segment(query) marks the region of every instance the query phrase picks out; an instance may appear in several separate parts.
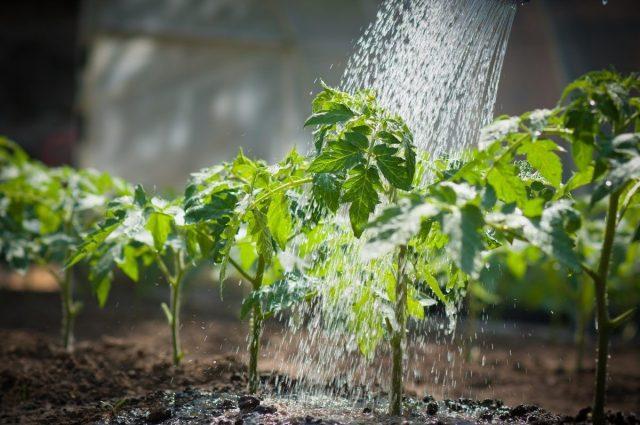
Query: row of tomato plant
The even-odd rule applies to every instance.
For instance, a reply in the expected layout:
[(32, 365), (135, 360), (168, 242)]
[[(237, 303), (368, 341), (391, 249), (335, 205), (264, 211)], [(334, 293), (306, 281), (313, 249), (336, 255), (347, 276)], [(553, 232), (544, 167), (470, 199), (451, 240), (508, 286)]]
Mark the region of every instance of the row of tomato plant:
[[(28, 159), (17, 146), (3, 139), (0, 210), (3, 227), (1, 252), (6, 263), (20, 269), (31, 263), (64, 263), (63, 271), (52, 269), (62, 288), (64, 343), (69, 348), (73, 320), (80, 308), (72, 299), (71, 270), (81, 262), (90, 265), (89, 279), (101, 305), (105, 304), (116, 267), (136, 282), (144, 268), (157, 267), (170, 287), (170, 302), (161, 305), (171, 329), (173, 360), (177, 366), (183, 355), (179, 339), (181, 293), (186, 274), (200, 263), (216, 265), (221, 286), (230, 268), (252, 285), (252, 291), (242, 304), (241, 316), (250, 316), (249, 353), (249, 391), (256, 392), (259, 383), (257, 369), (260, 336), (265, 319), (313, 297), (328, 268), (345, 266), (341, 248), (350, 241), (336, 237), (335, 214), (348, 214), (351, 237), (366, 240), (360, 262), (366, 265), (393, 257), (384, 275), (364, 275), (360, 282), (344, 282), (367, 289), (353, 306), (355, 322), (349, 325), (365, 355), (374, 351), (379, 341), (387, 340), (391, 353), (389, 413), (401, 414), (407, 322), (410, 317), (422, 318), (434, 299), (451, 306), (457, 294), (489, 283), (501, 268), (487, 267), (502, 254), (512, 269), (527, 269), (527, 257), (510, 254), (532, 249), (562, 266), (568, 275), (583, 275), (592, 280), (598, 326), (598, 361), (593, 420), (602, 424), (609, 339), (612, 330), (634, 314), (631, 310), (611, 319), (607, 298), (615, 242), (632, 245), (639, 241), (638, 212), (640, 205), (640, 81), (637, 75), (622, 76), (610, 70), (587, 74), (568, 86), (556, 107), (498, 119), (482, 130), (478, 148), (453, 157), (431, 158), (415, 148), (411, 131), (402, 119), (379, 106), (372, 91), (349, 94), (324, 86), (312, 103), (312, 114), (304, 125), (313, 128), (314, 151), (305, 157), (294, 151), (274, 165), (246, 157), (242, 152), (232, 161), (193, 173), (181, 197), (166, 199), (103, 174), (70, 168), (48, 169)], [(306, 261), (282, 262), (282, 254), (293, 248)], [(603, 217), (592, 212), (605, 203), (604, 226), (589, 226)], [(564, 167), (561, 155), (568, 150), (576, 168)], [(585, 252), (583, 235), (589, 233), (589, 250)], [(371, 314), (361, 314), (374, 306), (384, 306)]]

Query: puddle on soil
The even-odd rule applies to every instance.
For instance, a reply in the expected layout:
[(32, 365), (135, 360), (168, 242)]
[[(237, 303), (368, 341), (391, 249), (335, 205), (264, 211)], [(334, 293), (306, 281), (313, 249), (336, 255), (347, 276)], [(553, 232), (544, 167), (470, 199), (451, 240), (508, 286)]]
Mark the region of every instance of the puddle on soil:
[(385, 415), (386, 406), (382, 403), (371, 400), (354, 401), (342, 398), (332, 398), (324, 396), (264, 396), (259, 398), (226, 393), (216, 393), (200, 390), (187, 390), (180, 392), (159, 391), (138, 399), (128, 399), (117, 413), (113, 413), (97, 423), (127, 425), (152, 423), (161, 424), (355, 424), (466, 424), (489, 423), (560, 423), (560, 417), (548, 413), (534, 406), (521, 405), (514, 408), (503, 407), (501, 402), (494, 400), (479, 402), (467, 399), (436, 401), (427, 397), (423, 400), (407, 399), (405, 403), (405, 415), (402, 419)]

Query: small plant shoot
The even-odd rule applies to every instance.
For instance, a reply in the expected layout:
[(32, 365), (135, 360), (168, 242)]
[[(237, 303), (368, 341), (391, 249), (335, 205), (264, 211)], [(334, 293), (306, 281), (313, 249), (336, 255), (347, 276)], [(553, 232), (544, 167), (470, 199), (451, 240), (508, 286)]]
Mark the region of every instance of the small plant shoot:
[[(417, 197), (387, 208), (370, 224), (369, 242), (374, 250), (387, 250), (423, 236), (425, 229), (436, 223), (446, 232), (452, 258), (461, 269), (473, 278), (480, 277), (484, 253), (500, 246), (510, 246), (516, 240), (537, 248), (564, 266), (569, 274), (583, 273), (593, 281), (598, 328), (598, 357), (593, 417), (594, 423), (604, 424), (604, 407), (609, 340), (610, 332), (632, 316), (634, 308), (612, 318), (608, 309), (608, 283), (612, 270), (612, 254), (616, 237), (624, 237), (628, 246), (640, 241), (637, 216), (640, 169), (640, 103), (639, 99), (640, 79), (634, 74), (625, 77), (610, 71), (588, 73), (567, 87), (557, 108), (530, 112), (518, 117), (501, 117), (484, 130), (480, 148), (438, 175), (434, 182)], [(581, 251), (577, 235), (581, 227), (590, 225), (581, 220), (602, 201), (607, 204), (604, 227), (589, 236), (598, 238), (600, 245), (596, 256), (587, 256)], [(563, 180), (564, 171), (557, 153), (563, 150), (562, 146), (569, 148), (576, 169), (568, 180)], [(587, 185), (592, 189), (588, 203), (576, 202), (577, 191)], [(628, 221), (622, 227), (636, 229), (632, 232), (620, 232), (620, 223)]]
[(0, 258), (14, 270), (24, 272), (31, 265), (38, 265), (46, 268), (59, 285), (62, 305), (62, 322), (61, 327), (62, 343), (66, 350), (73, 349), (74, 333), (74, 322), (82, 307), (79, 301), (74, 300), (74, 269), (70, 267), (61, 270), (60, 266), (66, 262), (87, 234), (104, 215), (104, 206), (110, 198), (128, 193), (131, 189), (122, 181), (92, 170), (76, 170), (69, 167), (49, 168), (38, 162), (30, 160), (24, 151), (14, 143), (4, 138), (0, 138), (0, 221), (2, 225), (0, 245)]
[(306, 229), (295, 212), (299, 205), (301, 188), (312, 180), (306, 175), (307, 161), (295, 151), (291, 151), (279, 164), (270, 167), (264, 162), (250, 159), (240, 152), (233, 162), (203, 170), (193, 174), (185, 192), (184, 206), (186, 223), (204, 229), (199, 236), (207, 241), (208, 247), (205, 253), (220, 269), (219, 279), (221, 286), (226, 279), (228, 267), (232, 267), (242, 278), (250, 283), (252, 291), (242, 304), (241, 317), (251, 316), (249, 343), (249, 393), (256, 393), (259, 385), (258, 364), (261, 334), (265, 319), (309, 297), (312, 290), (298, 272), (284, 270), (277, 253), (284, 251), (295, 236)]
[(115, 199), (109, 204), (105, 219), (94, 232), (90, 234), (67, 264), (69, 268), (83, 259), (88, 260), (91, 267), (90, 277), (99, 301), (102, 306), (107, 300), (115, 267), (119, 268), (124, 274), (134, 281), (138, 281), (144, 269), (156, 265), (170, 288), (170, 302), (161, 306), (171, 330), (172, 356), (174, 365), (178, 366), (183, 356), (180, 340), (180, 312), (182, 287), (187, 273), (196, 265), (202, 256), (203, 245), (198, 236), (198, 229), (185, 223), (184, 213), (181, 199), (169, 201), (156, 196), (150, 197), (141, 186), (136, 186), (133, 196), (126, 196)]
[[(324, 86), (324, 90), (315, 97), (312, 107), (313, 114), (307, 119), (305, 126), (313, 126), (316, 154), (307, 170), (313, 175), (313, 194), (315, 201), (329, 211), (336, 212), (341, 205), (347, 205), (353, 234), (357, 237), (361, 236), (376, 208), (383, 200), (387, 203), (396, 201), (400, 191), (412, 190), (416, 166), (416, 155), (411, 132), (401, 118), (390, 114), (378, 105), (373, 92), (365, 91), (352, 95)], [(406, 273), (408, 250), (407, 244), (399, 244), (395, 252), (394, 269), (391, 273), (389, 293), (389, 301), (393, 304), (392, 313), (385, 321), (392, 351), (392, 360), (390, 402), (389, 414), (400, 415), (403, 390), (403, 363), (409, 291), (409, 282)]]

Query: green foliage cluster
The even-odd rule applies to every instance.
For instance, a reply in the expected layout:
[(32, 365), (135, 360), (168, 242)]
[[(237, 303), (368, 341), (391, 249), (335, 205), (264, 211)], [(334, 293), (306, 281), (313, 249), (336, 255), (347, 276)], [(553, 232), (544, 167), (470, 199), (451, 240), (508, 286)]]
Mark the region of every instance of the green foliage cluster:
[[(371, 224), (368, 233), (370, 248), (384, 252), (391, 247), (428, 237), (434, 224), (444, 232), (452, 259), (462, 272), (474, 280), (491, 277), (483, 270), (486, 264), (484, 260), (500, 247), (510, 249), (516, 242), (534, 248), (563, 266), (570, 273), (582, 273), (593, 281), (599, 338), (594, 421), (602, 424), (609, 333), (633, 314), (633, 309), (610, 319), (607, 300), (609, 278), (622, 263), (611, 261), (616, 240), (629, 248), (640, 240), (638, 216), (640, 182), (640, 80), (636, 74), (624, 77), (610, 71), (588, 73), (567, 87), (557, 107), (551, 110), (537, 110), (518, 117), (501, 117), (484, 129), (479, 149), (460, 162), (449, 162), (437, 170), (434, 181), (404, 201), (385, 209)], [(576, 168), (568, 179), (562, 178), (570, 172), (564, 169), (558, 153), (565, 150), (569, 149)], [(606, 211), (604, 224), (600, 226), (592, 224), (590, 213), (604, 200)], [(524, 257), (509, 256), (511, 269), (524, 270)], [(578, 197), (588, 188), (588, 202), (579, 202)]]
[(313, 174), (313, 195), (330, 211), (335, 212), (340, 204), (348, 205), (351, 224), (356, 238), (361, 235), (376, 207), (380, 202), (380, 194), (392, 195), (397, 189), (407, 191), (412, 188), (416, 165), (416, 156), (412, 133), (401, 118), (390, 114), (376, 103), (374, 93), (369, 91), (360, 92), (352, 96), (324, 86), (324, 90), (314, 99), (312, 106), (313, 114), (305, 121), (305, 126), (313, 126), (316, 154), (307, 171)]
[(107, 174), (88, 169), (78, 170), (69, 167), (49, 168), (38, 162), (30, 160), (20, 147), (5, 138), (0, 139), (0, 260), (16, 270), (23, 272), (32, 264), (45, 265), (60, 286), (63, 306), (62, 338), (65, 347), (71, 350), (73, 339), (73, 322), (81, 308), (81, 304), (73, 299), (72, 269), (61, 270), (58, 266), (66, 262), (78, 248), (93, 226), (103, 218), (106, 205), (110, 199), (130, 193), (131, 189), (126, 183)]
[[(82, 261), (92, 268), (89, 277), (101, 305), (106, 302), (115, 267), (136, 282), (144, 268), (157, 267), (171, 288), (170, 305), (162, 304), (172, 330), (173, 358), (176, 366), (182, 357), (179, 338), (180, 293), (186, 273), (203, 263), (218, 267), (221, 285), (231, 268), (251, 284), (252, 291), (243, 303), (241, 316), (251, 316), (249, 390), (256, 391), (259, 344), (264, 319), (319, 295), (318, 284), (329, 277), (343, 277), (327, 296), (339, 299), (353, 283), (346, 254), (358, 238), (362, 239), (362, 264), (382, 273), (362, 271), (357, 277), (359, 290), (345, 324), (356, 337), (363, 354), (371, 355), (382, 341), (388, 341), (392, 354), (390, 413), (400, 414), (402, 405), (403, 355), (408, 317), (423, 318), (429, 306), (441, 301), (449, 308), (463, 292), (495, 302), (489, 290), (505, 268), (522, 279), (531, 263), (543, 261), (562, 267), (567, 287), (580, 288), (575, 296), (587, 308), (594, 296), (600, 341), (594, 420), (601, 423), (609, 332), (633, 314), (632, 310), (610, 319), (607, 304), (609, 284), (617, 285), (614, 276), (633, 275), (637, 265), (634, 256), (640, 236), (640, 79), (603, 70), (587, 74), (567, 87), (557, 107), (497, 119), (483, 130), (478, 148), (454, 158), (418, 157), (410, 130), (401, 118), (380, 107), (371, 91), (348, 94), (325, 86), (313, 101), (312, 114), (304, 124), (313, 128), (315, 151), (306, 157), (293, 151), (276, 165), (248, 158), (241, 151), (233, 161), (193, 173), (181, 198), (163, 199), (103, 174), (70, 168), (48, 169), (29, 160), (20, 149), (3, 139), (0, 146), (0, 219), (2, 223), (0, 252), (5, 262), (17, 270), (31, 263), (65, 262), (65, 273)], [(343, 229), (335, 218), (341, 209), (348, 213), (350, 229)], [(571, 279), (590, 279), (592, 291), (585, 291), (587, 283), (571, 283)], [(281, 260), (295, 251), (301, 257), (292, 263)], [(570, 157), (575, 167), (565, 166)]]

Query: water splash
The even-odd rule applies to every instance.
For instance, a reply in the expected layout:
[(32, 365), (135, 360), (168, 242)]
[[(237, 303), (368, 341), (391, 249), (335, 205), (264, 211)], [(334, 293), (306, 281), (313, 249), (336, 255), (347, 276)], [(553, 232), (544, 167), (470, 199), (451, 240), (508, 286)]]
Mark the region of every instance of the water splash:
[(357, 43), (356, 51), (348, 62), (341, 86), (349, 92), (365, 87), (375, 89), (382, 105), (402, 116), (413, 131), (417, 146), (436, 157), (444, 153), (452, 153), (476, 143), (480, 128), (488, 123), (492, 116), (500, 73), (516, 7), (515, 3), (503, 0), (461, 0), (457, 1), (435, 0), (392, 0), (384, 2), (375, 19)]
[[(348, 91), (369, 87), (375, 89), (382, 105), (403, 117), (413, 131), (416, 146), (433, 157), (444, 154), (457, 155), (465, 148), (477, 143), (480, 128), (491, 120), (500, 72), (515, 11), (515, 3), (504, 0), (385, 0), (374, 22), (366, 29), (349, 61), (340, 87)], [(313, 394), (334, 394), (365, 399), (386, 388), (390, 367), (388, 348), (383, 343), (367, 358), (357, 352), (364, 343), (382, 338), (371, 322), (382, 316), (375, 310), (383, 308), (383, 303), (376, 303), (370, 308), (354, 309), (363, 295), (383, 293), (385, 289), (382, 277), (392, 269), (393, 257), (366, 263), (362, 258), (363, 241), (351, 237), (347, 215), (345, 211), (337, 217), (333, 251), (327, 254), (327, 273), (323, 278), (317, 303), (294, 312), (289, 321), (289, 330), (278, 343), (268, 349), (284, 361), (277, 368), (296, 380), (296, 387)], [(409, 323), (410, 332), (406, 351), (407, 381), (425, 383), (432, 394), (439, 387), (441, 397), (458, 384), (452, 369), (463, 367), (457, 359), (462, 351), (453, 340), (456, 309), (449, 306), (426, 320)], [(356, 329), (353, 324), (364, 321), (364, 325)]]

